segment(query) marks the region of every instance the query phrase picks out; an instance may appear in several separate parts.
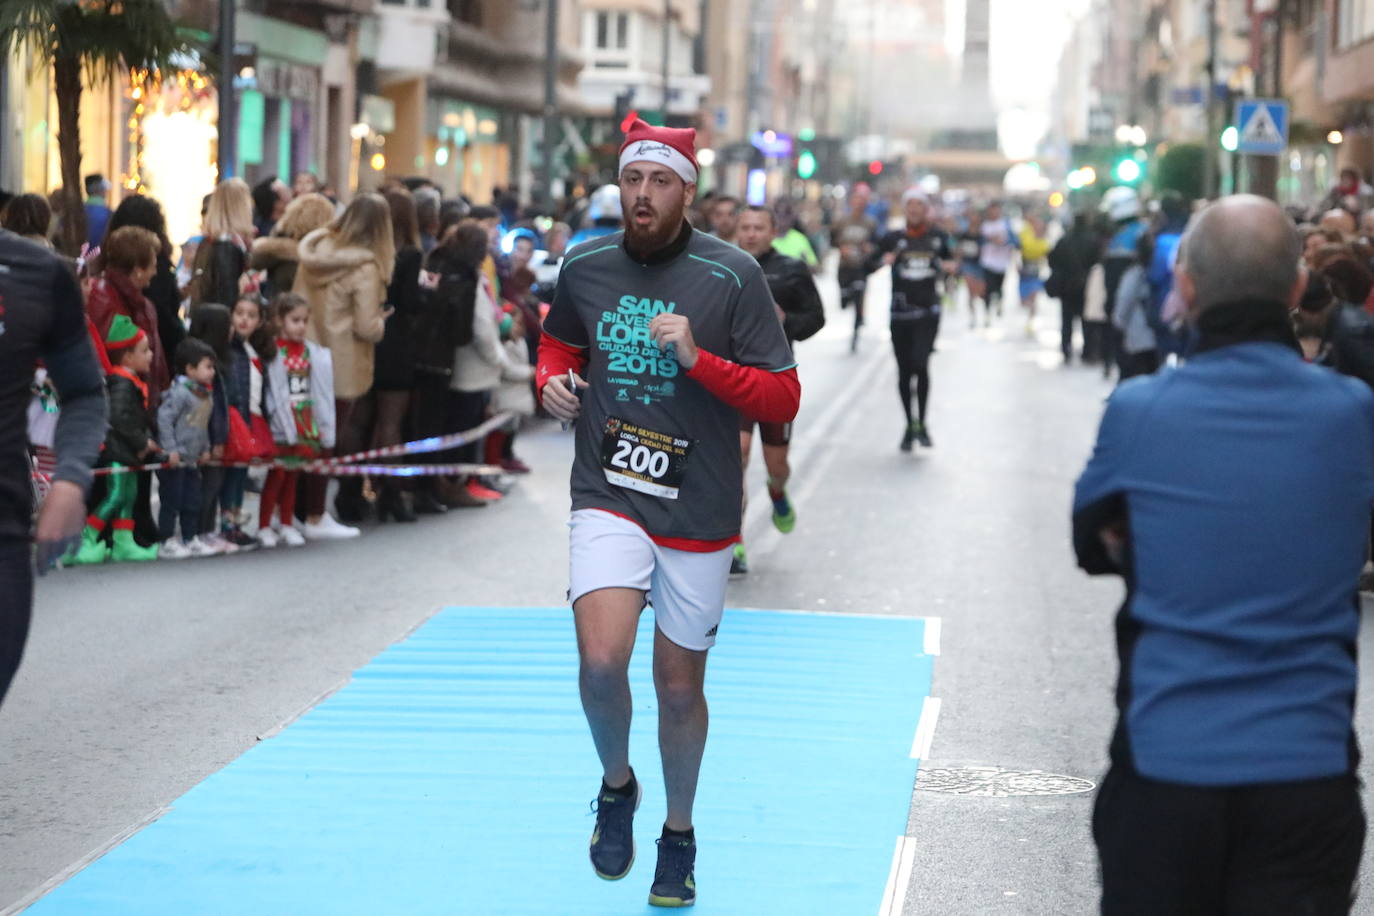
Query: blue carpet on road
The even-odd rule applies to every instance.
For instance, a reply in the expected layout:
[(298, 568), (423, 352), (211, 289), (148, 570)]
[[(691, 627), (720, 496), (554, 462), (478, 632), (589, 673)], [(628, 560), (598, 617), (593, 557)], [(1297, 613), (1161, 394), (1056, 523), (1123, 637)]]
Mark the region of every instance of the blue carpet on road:
[[(631, 756), (646, 792), (636, 823), (639, 857), (628, 878), (611, 884), (593, 876), (586, 854), (599, 769), (577, 696), (575, 643), (570, 613), (564, 609), (451, 608), (361, 669), (344, 689), (177, 800), (171, 811), (53, 891), (27, 911), (31, 914), (476, 914), (631, 914), (663, 912), (646, 905), (664, 807), (651, 676), (652, 613), (643, 615), (632, 675), (636, 711)], [(707, 684), (712, 718), (695, 819), (700, 849), (697, 870), (700, 914), (872, 914), (881, 902), (896, 841), (904, 832), (917, 763), (909, 755), (933, 661), (922, 653), (922, 620), (730, 610), (710, 660)]]

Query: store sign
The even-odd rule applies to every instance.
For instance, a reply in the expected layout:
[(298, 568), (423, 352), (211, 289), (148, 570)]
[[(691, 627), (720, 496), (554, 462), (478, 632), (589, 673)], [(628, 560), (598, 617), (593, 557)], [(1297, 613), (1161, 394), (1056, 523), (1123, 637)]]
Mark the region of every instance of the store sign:
[(751, 136), (751, 144), (766, 157), (773, 158), (785, 158), (790, 157), (793, 151), (793, 144), (792, 137), (787, 134), (770, 130), (756, 132)]
[(319, 73), (316, 69), (267, 58), (259, 58), (256, 70), (257, 89), (268, 96), (314, 102), (318, 99), (320, 84)]

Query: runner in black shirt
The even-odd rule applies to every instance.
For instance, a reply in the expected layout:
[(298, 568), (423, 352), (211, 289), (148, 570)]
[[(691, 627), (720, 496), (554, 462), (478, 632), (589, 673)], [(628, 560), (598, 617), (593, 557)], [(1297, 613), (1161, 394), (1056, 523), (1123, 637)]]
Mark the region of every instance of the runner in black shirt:
[[(771, 246), (777, 227), (773, 212), (765, 206), (749, 206), (739, 216), (737, 234), (738, 245), (758, 260), (779, 313), (789, 345), (811, 337), (825, 325), (824, 306), (810, 270), (803, 261), (783, 255)], [(767, 487), (773, 507), (772, 520), (775, 527), (785, 535), (794, 529), (798, 516), (786, 490), (791, 472), (788, 457), (793, 424), (758, 422), (751, 415), (741, 413), (740, 445), (743, 468), (747, 471), (752, 447), (754, 428), (758, 427), (768, 474)], [(748, 570), (745, 546), (742, 541), (736, 545), (731, 575), (746, 574)]]
[[(958, 235), (957, 246), (959, 261), (959, 273), (963, 278), (968, 289), (969, 327), (974, 328), (977, 322), (977, 303), (984, 298), (985, 290), (984, 273), (980, 263), (982, 244), (982, 215), (975, 207), (969, 207), (966, 229)], [(991, 312), (986, 319), (991, 325)]]
[[(930, 208), (926, 194), (913, 187), (902, 196), (907, 223), (906, 228), (888, 233), (880, 243), (884, 262), (892, 266), (891, 333), (898, 371), (898, 388), (906, 420), (901, 446), (902, 451), (910, 452), (914, 440), (927, 448), (932, 444), (925, 422), (930, 383), (928, 364), (939, 328), (941, 309), (938, 281), (941, 270), (956, 270), (953, 248), (947, 236), (929, 220)], [(917, 383), (918, 413), (913, 417), (911, 403), (911, 383), (913, 376)]]
[(864, 323), (864, 303), (869, 275), (881, 266), (876, 247), (878, 225), (866, 214), (872, 191), (866, 183), (858, 183), (851, 193), (851, 210), (846, 216), (836, 221), (831, 228), (831, 240), (839, 255), (837, 278), (839, 284), (842, 309), (854, 308), (854, 331), (851, 341), (851, 351), (856, 350), (860, 331)]
[[(106, 430), (105, 385), (87, 327), (80, 291), (67, 263), (49, 251), (8, 231), (0, 233), (0, 702), (4, 697), (21, 660), (31, 617), (34, 562), (32, 543), (38, 541), (38, 571), (45, 571), (80, 533), (85, 517), (85, 496)], [(54, 442), (58, 463), (35, 528), (33, 521), (33, 486), (26, 421), (36, 363), (41, 358), (62, 402)]]

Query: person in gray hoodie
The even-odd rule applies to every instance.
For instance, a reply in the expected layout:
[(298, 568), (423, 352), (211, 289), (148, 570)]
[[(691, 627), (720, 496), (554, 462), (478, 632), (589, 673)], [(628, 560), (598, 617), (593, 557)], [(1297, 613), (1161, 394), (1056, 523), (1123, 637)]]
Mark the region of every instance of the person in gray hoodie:
[(1112, 317), (1113, 324), (1121, 334), (1120, 343), (1123, 352), (1119, 355), (1120, 382), (1135, 376), (1153, 374), (1161, 364), (1157, 337), (1151, 319), (1152, 304), (1148, 273), (1154, 250), (1152, 237), (1148, 233), (1142, 235), (1137, 244), (1137, 260), (1122, 276), (1118, 286)]
[[(209, 345), (197, 338), (187, 337), (179, 343), (174, 354), (174, 364), (180, 370), (158, 408), (158, 438), (168, 454), (169, 467), (158, 472), (160, 502), (159, 528), (163, 543), (159, 551), (160, 558), (173, 559), (209, 555), (216, 552), (199, 539), (202, 482), (198, 464), (210, 457), (209, 423), (213, 409), (212, 389), (216, 372), (215, 353)], [(178, 519), (181, 525), (180, 540), (175, 537)]]

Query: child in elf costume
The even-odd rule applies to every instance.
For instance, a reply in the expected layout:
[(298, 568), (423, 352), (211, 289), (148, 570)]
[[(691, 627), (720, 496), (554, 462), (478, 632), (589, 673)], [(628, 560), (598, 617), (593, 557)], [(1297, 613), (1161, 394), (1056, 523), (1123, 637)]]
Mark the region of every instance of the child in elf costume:
[[(152, 366), (153, 354), (147, 336), (126, 315), (115, 315), (106, 336), (105, 347), (112, 367), (107, 377), (109, 423), (100, 466), (116, 469), (162, 459), (157, 444), (149, 435), (148, 388), (145, 379)], [(133, 536), (137, 478), (135, 474), (116, 472), (106, 477), (106, 491), (103, 500), (88, 519), (79, 547), (69, 561), (78, 564), (101, 563), (107, 561), (149, 561), (157, 558), (157, 546), (144, 547), (136, 543)], [(106, 528), (112, 529), (107, 543)]]
[[(280, 335), (275, 341), (277, 355), (268, 365), (267, 373), (270, 396), (270, 422), (278, 456), (289, 461), (297, 458), (302, 462), (317, 458), (336, 443), (336, 419), (334, 405), (331, 351), (307, 339), (310, 315), (309, 302), (298, 294), (282, 293), (275, 298), (273, 306)], [(299, 547), (305, 543), (304, 534), (294, 525), (294, 507), (299, 471), (286, 466), (275, 466), (269, 471), (261, 493), (258, 540), (266, 549), (278, 546)]]

